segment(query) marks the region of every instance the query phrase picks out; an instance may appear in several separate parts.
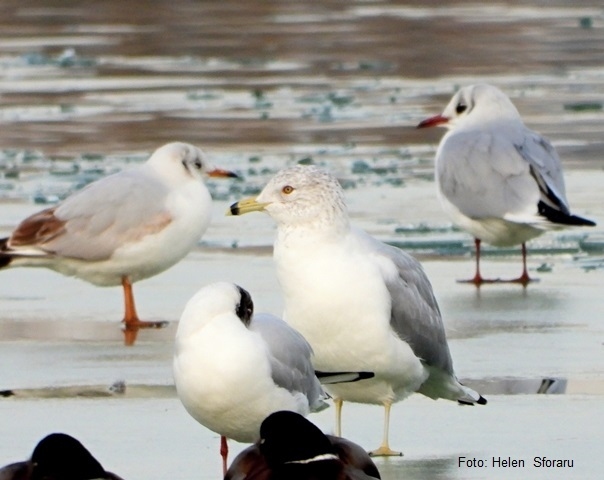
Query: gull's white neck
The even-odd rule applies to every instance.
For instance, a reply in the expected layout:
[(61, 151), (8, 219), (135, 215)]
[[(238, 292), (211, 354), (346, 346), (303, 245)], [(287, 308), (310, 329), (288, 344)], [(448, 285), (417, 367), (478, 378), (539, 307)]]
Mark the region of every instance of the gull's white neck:
[(305, 244), (315, 245), (319, 242), (330, 241), (335, 241), (346, 236), (350, 230), (350, 225), (347, 217), (334, 217), (326, 218), (320, 217), (311, 222), (306, 222), (298, 224), (287, 223), (278, 225), (277, 241), (284, 245), (294, 244), (298, 245)]

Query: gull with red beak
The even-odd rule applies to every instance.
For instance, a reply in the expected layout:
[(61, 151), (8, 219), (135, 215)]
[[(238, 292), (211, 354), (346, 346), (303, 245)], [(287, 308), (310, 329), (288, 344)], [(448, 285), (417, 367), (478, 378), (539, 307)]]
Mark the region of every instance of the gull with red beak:
[(519, 277), (508, 281), (527, 285), (531, 280), (528, 274), (526, 262), (526, 242), (549, 230), (575, 226), (595, 226), (593, 221), (571, 214), (566, 195), (560, 159), (549, 141), (525, 126), (516, 108), (503, 92), (491, 85), (479, 84), (463, 88), (456, 93), (442, 113), (422, 121), (417, 128), (444, 126), (449, 130), (440, 142), (435, 159), (435, 176), (440, 200), (444, 210), (456, 225), (472, 234), (475, 238), (476, 258), (476, 275), (466, 282), (479, 286), (484, 283), (502, 282), (483, 278), (480, 271), (480, 247), (482, 241), (495, 246), (522, 245), (523, 272)]
[(0, 268), (23, 266), (48, 268), (68, 276), (74, 276), (99, 286), (123, 286), (125, 304), (124, 329), (126, 345), (133, 345), (139, 328), (156, 328), (164, 326), (166, 322), (142, 322), (137, 315), (132, 288), (134, 282), (156, 275), (177, 263), (195, 246), (209, 225), (211, 214), (211, 196), (203, 182), (204, 175), (215, 177), (236, 177), (235, 173), (215, 168), (200, 149), (190, 144), (175, 142), (164, 145), (156, 150), (146, 162), (136, 167), (113, 174), (90, 184), (55, 206), (43, 210), (30, 216), (21, 222), (9, 237), (0, 239)]

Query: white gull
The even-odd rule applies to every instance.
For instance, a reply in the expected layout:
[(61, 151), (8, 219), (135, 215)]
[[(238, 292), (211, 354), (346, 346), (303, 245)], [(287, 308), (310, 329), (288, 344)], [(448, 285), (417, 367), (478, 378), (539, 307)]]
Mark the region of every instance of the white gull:
[(483, 83), (462, 88), (453, 97), (442, 113), (422, 121), (417, 128), (444, 126), (449, 130), (440, 142), (435, 159), (436, 181), (442, 206), (454, 223), (475, 237), (476, 259), (476, 274), (469, 282), (478, 286), (486, 282), (493, 283), (501, 280), (485, 280), (480, 273), (480, 246), (482, 241), (497, 246), (522, 245), (523, 270), (521, 275), (512, 281), (526, 286), (530, 280), (526, 264), (526, 242), (548, 230), (576, 226), (594, 226), (594, 222), (572, 214), (566, 197), (561, 162), (555, 150), (549, 141), (525, 126), (517, 110), (508, 97), (496, 87)]
[(230, 213), (235, 215), (264, 210), (277, 222), (278, 230), (273, 252), (285, 304), (284, 319), (304, 335), (314, 350), (313, 362), (316, 369), (330, 371), (371, 371), (376, 376), (355, 383), (325, 386), (336, 402), (336, 434), (341, 435), (341, 409), (343, 401), (348, 401), (383, 405), (385, 410), (383, 442), (373, 455), (401, 455), (389, 448), (388, 431), (391, 405), (417, 391), (433, 399), (444, 398), (469, 404), (486, 402), (478, 393), (460, 384), (455, 376), (440, 312), (429, 281), (419, 263), (405, 252), (380, 242), (362, 231), (350, 226), (342, 188), (331, 174), (312, 166), (297, 166), (283, 170), (273, 177), (257, 197), (243, 200), (231, 206)]
[(177, 263), (195, 246), (209, 225), (211, 214), (211, 197), (203, 182), (203, 176), (235, 177), (234, 173), (215, 168), (201, 149), (192, 145), (176, 142), (167, 144), (156, 150), (144, 164), (106, 177), (92, 183), (55, 206), (45, 209), (23, 220), (8, 238), (0, 239), (0, 268), (21, 266), (49, 268), (65, 275), (74, 276), (99, 286), (123, 286), (125, 304), (124, 327), (126, 345), (134, 343), (138, 329), (144, 327), (160, 327), (164, 322), (142, 322), (137, 315), (131, 283), (156, 275)]
[[(176, 335), (173, 371), (178, 396), (185, 408), (192, 417), (207, 428), (221, 435), (221, 452), (225, 474), (228, 451), (227, 438), (250, 443), (258, 440), (261, 422), (271, 413), (282, 410), (289, 410), (304, 415), (327, 407), (326, 396), (316, 375), (311, 361), (312, 349), (303, 336), (278, 317), (264, 313), (253, 315), (253, 300), (246, 290), (232, 283), (220, 282), (203, 287), (189, 300), (181, 316)], [(355, 381), (370, 376), (367, 372), (351, 373), (318, 373), (325, 382)]]

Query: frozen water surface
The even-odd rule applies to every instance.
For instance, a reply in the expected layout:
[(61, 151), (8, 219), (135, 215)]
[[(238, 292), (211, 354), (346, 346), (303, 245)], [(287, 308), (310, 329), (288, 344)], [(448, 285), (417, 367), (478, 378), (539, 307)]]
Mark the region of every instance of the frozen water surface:
[[(178, 139), (203, 146), (218, 165), (238, 171), (244, 180), (209, 182), (215, 201), (213, 223), (197, 249), (175, 267), (134, 287), (142, 317), (172, 322), (165, 330), (141, 332), (135, 348), (123, 347), (120, 326), (122, 300), (119, 288), (102, 289), (44, 270), (18, 269), (0, 272), (0, 392), (0, 465), (26, 458), (38, 440), (53, 430), (77, 436), (107, 468), (128, 479), (207, 479), (220, 477), (219, 438), (190, 418), (175, 396), (171, 374), (172, 342), (178, 317), (186, 301), (204, 284), (220, 280), (234, 281), (251, 290), (258, 311), (281, 312), (282, 304), (270, 254), (275, 225), (265, 214), (228, 219), (223, 214), (231, 202), (258, 192), (275, 171), (298, 162), (319, 164), (336, 172), (344, 187), (354, 224), (419, 256), (431, 280), (442, 310), (457, 374), (488, 397), (488, 406), (468, 408), (415, 396), (394, 406), (390, 444), (406, 453), (402, 458), (376, 460), (384, 479), (601, 479), (601, 456), (604, 383), (603, 327), (604, 243), (603, 135), (604, 115), (604, 11), (597, 1), (509, 1), (486, 5), (454, 0), (428, 7), (425, 2), (324, 0), (320, 2), (252, 1), (147, 2), (110, 0), (91, 8), (84, 2), (6, 1), (0, 24), (0, 235), (7, 234), (22, 218), (102, 176), (140, 162), (160, 144)], [(482, 81), (496, 84), (509, 94), (529, 126), (551, 138), (563, 160), (572, 210), (598, 222), (598, 228), (549, 233), (529, 243), (529, 269), (540, 281), (527, 287), (488, 284), (479, 291), (454, 281), (473, 275), (471, 237), (451, 227), (436, 201), (432, 159), (442, 131), (418, 131), (413, 127), (425, 117), (440, 112), (458, 86)], [(382, 409), (372, 406), (345, 404), (343, 434), (368, 449), (377, 447), (381, 435)], [(483, 267), (488, 276), (514, 277), (521, 269), (517, 249), (486, 249)], [(573, 460), (573, 468), (559, 469), (534, 467), (535, 457)], [(309, 417), (327, 432), (333, 429), (333, 408)], [(505, 468), (497, 460), (522, 460), (525, 466)], [(486, 466), (469, 467), (472, 459)], [(245, 446), (233, 443), (233, 454)]]

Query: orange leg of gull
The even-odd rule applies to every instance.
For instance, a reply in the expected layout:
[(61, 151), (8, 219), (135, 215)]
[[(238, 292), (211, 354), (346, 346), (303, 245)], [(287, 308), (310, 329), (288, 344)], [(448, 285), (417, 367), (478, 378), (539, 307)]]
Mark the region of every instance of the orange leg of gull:
[(227, 439), (224, 435), (219, 438), (221, 439), (220, 448), (220, 454), (222, 458), (223, 472), (223, 477), (226, 476), (227, 470), (227, 466), (228, 448)]
[(135, 343), (139, 328), (164, 328), (169, 322), (161, 321), (155, 322), (141, 321), (138, 316), (136, 310), (132, 288), (132, 284), (127, 276), (121, 278), (124, 292), (125, 308), (125, 315), (123, 320), (124, 326), (124, 337), (125, 345), (131, 346)]
[(499, 279), (488, 280), (483, 278), (480, 272), (480, 252), (481, 240), (477, 238), (474, 239), (475, 247), (476, 269), (475, 275), (473, 278), (466, 280), (458, 280), (459, 283), (473, 283), (476, 287), (480, 287), (484, 283), (495, 283), (499, 281)]
[(522, 242), (522, 254), (523, 270), (521, 276), (513, 280), (510, 280), (510, 282), (519, 283), (525, 287), (531, 282), (537, 281), (537, 279), (531, 279), (528, 274), (527, 265), (527, 253), (526, 244)]
[(535, 280), (530, 278), (528, 274), (526, 259), (527, 257), (527, 252), (525, 243), (522, 243), (522, 251), (523, 271), (520, 277), (511, 280), (493, 279), (485, 279), (480, 272), (480, 250), (481, 240), (475, 237), (476, 265), (476, 272), (474, 278), (467, 280), (459, 280), (458, 283), (473, 283), (476, 287), (480, 287), (484, 283), (518, 283), (526, 287), (528, 283)]
[(403, 456), (402, 452), (392, 450), (389, 446), (389, 423), (390, 413), (392, 402), (387, 400), (384, 404), (384, 430), (382, 443), (378, 449), (369, 452), (369, 456)]

